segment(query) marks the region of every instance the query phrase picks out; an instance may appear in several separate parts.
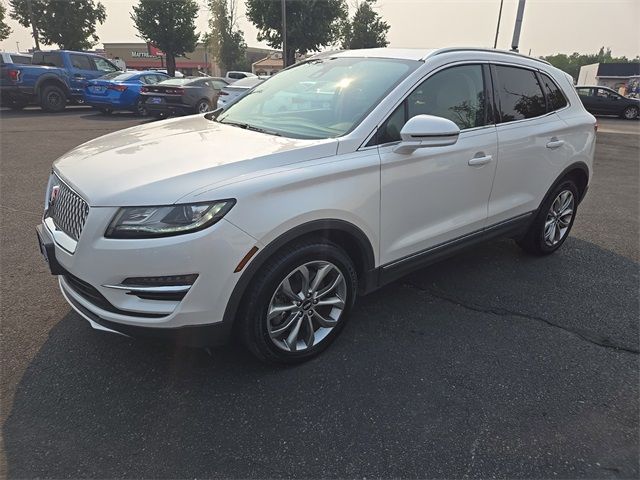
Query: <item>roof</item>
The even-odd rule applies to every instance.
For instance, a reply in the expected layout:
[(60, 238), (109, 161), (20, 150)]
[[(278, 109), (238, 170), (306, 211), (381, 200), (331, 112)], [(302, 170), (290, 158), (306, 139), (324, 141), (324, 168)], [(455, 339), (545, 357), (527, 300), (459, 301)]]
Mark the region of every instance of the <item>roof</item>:
[(266, 57), (253, 63), (254, 68), (258, 67), (269, 68), (283, 68), (283, 62), (282, 58), (276, 58)]
[(415, 49), (379, 48), (323, 52), (311, 58), (320, 58), (329, 56), (336, 57), (362, 57), (387, 58), (422, 61), (434, 56), (446, 53), (461, 52), (478, 52), (500, 54), (514, 56), (547, 64), (549, 63), (538, 58), (526, 56), (517, 52), (486, 48), (470, 47), (447, 47), (449, 48), (429, 49)]
[(627, 77), (640, 75), (640, 62), (633, 62), (629, 63), (602, 63), (598, 64), (597, 77)]

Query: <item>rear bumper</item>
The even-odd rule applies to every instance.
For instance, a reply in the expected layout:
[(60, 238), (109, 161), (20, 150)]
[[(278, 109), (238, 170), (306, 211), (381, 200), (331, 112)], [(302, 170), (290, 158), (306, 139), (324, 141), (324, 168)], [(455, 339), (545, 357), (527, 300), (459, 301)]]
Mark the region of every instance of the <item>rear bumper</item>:
[(189, 105), (177, 104), (153, 104), (145, 103), (144, 107), (150, 115), (157, 114), (189, 114), (194, 113), (194, 107)]
[(19, 85), (0, 85), (0, 98), (3, 104), (17, 102), (24, 103), (28, 102), (32, 100), (34, 96), (34, 92), (32, 87), (23, 86)]

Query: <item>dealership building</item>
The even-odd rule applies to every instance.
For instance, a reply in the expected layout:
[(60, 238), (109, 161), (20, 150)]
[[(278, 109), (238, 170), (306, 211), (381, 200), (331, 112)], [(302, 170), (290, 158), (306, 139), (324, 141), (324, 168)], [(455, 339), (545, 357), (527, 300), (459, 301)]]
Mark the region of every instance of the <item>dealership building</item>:
[[(127, 68), (135, 70), (154, 69), (166, 69), (166, 60), (164, 54), (152, 45), (141, 42), (133, 43), (104, 43), (104, 54), (107, 59), (123, 61)], [(194, 52), (176, 58), (176, 69), (186, 75), (197, 75), (200, 71), (215, 76), (219, 76), (223, 73), (218, 65), (213, 61), (210, 48), (203, 43), (199, 43)], [(250, 65), (268, 56), (273, 50), (261, 48), (247, 47), (247, 56)]]
[(582, 66), (580, 70), (577, 85), (594, 85), (608, 87), (617, 91), (623, 88), (628, 91), (630, 85), (637, 85), (640, 80), (640, 62), (630, 62), (628, 63), (598, 63)]

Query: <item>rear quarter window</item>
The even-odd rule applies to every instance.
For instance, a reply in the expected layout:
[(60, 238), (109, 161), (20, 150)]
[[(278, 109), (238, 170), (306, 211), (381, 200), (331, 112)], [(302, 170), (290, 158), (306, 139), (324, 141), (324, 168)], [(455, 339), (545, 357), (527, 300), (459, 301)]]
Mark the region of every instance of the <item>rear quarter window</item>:
[(18, 55), (11, 55), (10, 58), (12, 63), (17, 64), (31, 64), (31, 57)]
[(63, 63), (62, 58), (59, 52), (35, 52), (33, 58), (32, 63), (36, 65), (49, 66), (62, 68), (64, 67)]
[(498, 65), (494, 67), (498, 77), (494, 79), (495, 88), (498, 98), (498, 103), (501, 119), (501, 123), (537, 117), (546, 113), (546, 104), (541, 85), (539, 83), (534, 71), (523, 68), (502, 66)]
[(547, 109), (549, 112), (558, 110), (563, 108), (567, 105), (567, 101), (562, 91), (556, 84), (548, 75), (542, 73), (540, 74), (547, 99)]

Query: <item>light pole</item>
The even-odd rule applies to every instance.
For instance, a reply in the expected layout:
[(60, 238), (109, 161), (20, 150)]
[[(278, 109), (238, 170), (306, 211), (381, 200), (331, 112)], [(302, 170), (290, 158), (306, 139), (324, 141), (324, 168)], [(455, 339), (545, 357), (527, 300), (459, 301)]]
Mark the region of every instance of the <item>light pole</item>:
[(526, 0), (519, 0), (518, 8), (512, 41), (512, 46), (511, 50), (518, 53), (520, 35), (522, 26), (524, 11)]
[(287, 38), (286, 29), (286, 0), (281, 0), (282, 14), (282, 50), (283, 64), (283, 68), (287, 68), (287, 41), (286, 36)]
[(20, 52), (19, 41), (16, 41), (16, 45), (17, 49), (15, 50), (19, 53)]
[(498, 38), (500, 25), (501, 21), (501, 17), (503, 6), (504, 0), (501, 0), (500, 3), (499, 13), (498, 18), (495, 37), (494, 44), (493, 48), (496, 49), (497, 45)]

